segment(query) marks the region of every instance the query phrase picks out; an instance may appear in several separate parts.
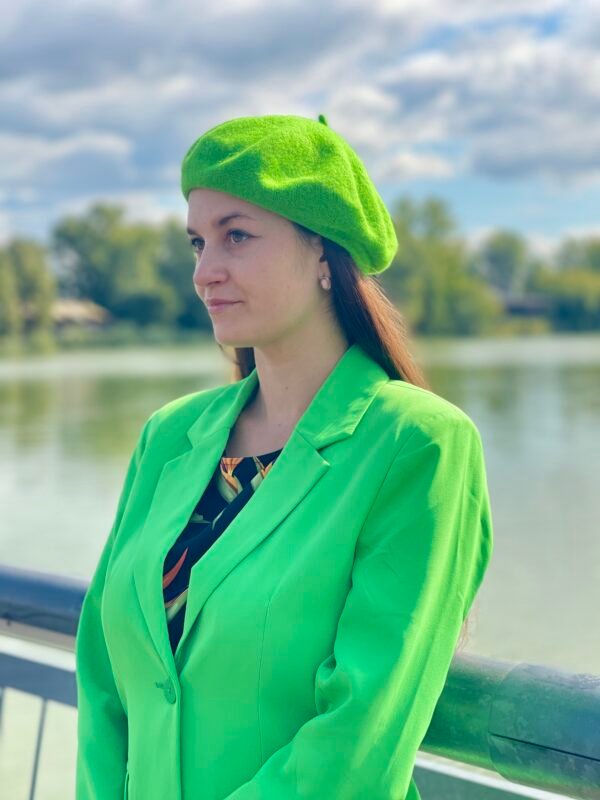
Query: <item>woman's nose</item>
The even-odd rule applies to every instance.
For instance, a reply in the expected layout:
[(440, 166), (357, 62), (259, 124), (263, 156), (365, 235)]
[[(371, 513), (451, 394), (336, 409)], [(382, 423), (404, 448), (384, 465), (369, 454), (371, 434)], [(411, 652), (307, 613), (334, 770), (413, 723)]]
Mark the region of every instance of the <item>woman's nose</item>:
[(223, 267), (216, 256), (204, 251), (197, 257), (193, 275), (193, 282), (198, 286), (203, 286), (214, 280), (222, 279), (224, 272)]

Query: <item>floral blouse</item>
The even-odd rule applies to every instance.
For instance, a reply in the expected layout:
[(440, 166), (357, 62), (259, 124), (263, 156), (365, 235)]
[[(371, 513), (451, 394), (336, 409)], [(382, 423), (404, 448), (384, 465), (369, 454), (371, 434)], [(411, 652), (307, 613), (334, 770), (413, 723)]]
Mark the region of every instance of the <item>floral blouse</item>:
[(186, 526), (165, 558), (163, 573), (163, 595), (171, 646), (174, 653), (182, 633), (190, 573), (193, 566), (225, 529), (258, 488), (282, 449), (256, 456), (238, 457), (222, 457), (204, 493), (197, 504)]

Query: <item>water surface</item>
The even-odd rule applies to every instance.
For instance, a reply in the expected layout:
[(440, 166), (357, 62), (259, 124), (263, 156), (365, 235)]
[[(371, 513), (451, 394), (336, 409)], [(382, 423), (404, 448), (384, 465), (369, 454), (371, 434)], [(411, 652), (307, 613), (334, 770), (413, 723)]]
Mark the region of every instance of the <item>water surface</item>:
[[(413, 345), (433, 390), (464, 409), (478, 425), (484, 443), (494, 522), (495, 548), (492, 563), (471, 615), (469, 640), (465, 649), (486, 656), (546, 664), (569, 670), (600, 673), (600, 641), (597, 618), (600, 590), (600, 336), (567, 335), (517, 339), (417, 340)], [(89, 579), (112, 521), (128, 458), (147, 415), (170, 399), (229, 381), (229, 365), (213, 341), (197, 345), (98, 351), (9, 360), (0, 363), (0, 501), (3, 511), (0, 532), (0, 562)]]

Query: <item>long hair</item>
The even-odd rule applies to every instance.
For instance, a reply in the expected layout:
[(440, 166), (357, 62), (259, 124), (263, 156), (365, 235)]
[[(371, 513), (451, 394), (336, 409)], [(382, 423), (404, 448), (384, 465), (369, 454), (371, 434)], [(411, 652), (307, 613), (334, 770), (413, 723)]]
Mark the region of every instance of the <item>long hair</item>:
[[(423, 373), (410, 352), (408, 342), (411, 332), (402, 314), (390, 300), (375, 275), (366, 275), (358, 268), (347, 250), (329, 239), (321, 237), (324, 255), (329, 265), (331, 276), (331, 296), (333, 311), (350, 344), (358, 343), (367, 354), (382, 366), (391, 379), (399, 379), (432, 391)], [(254, 349), (250, 347), (234, 347), (231, 380), (237, 381), (248, 376), (255, 367)], [(304, 226), (292, 221), (301, 239), (308, 243), (317, 235)], [(466, 641), (467, 623), (465, 619), (457, 647), (461, 648)], [(218, 343), (227, 358), (231, 361), (222, 345)]]

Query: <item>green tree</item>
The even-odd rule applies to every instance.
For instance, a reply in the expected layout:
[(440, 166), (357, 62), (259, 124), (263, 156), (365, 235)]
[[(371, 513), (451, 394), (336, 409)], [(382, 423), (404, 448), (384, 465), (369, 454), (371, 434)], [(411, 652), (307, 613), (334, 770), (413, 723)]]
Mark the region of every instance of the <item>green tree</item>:
[(468, 256), (466, 245), (458, 235), (456, 223), (444, 201), (434, 197), (419, 203), (404, 196), (397, 204), (393, 214), (399, 245), (393, 265), (382, 277), (382, 281), (403, 312), (410, 325), (417, 333), (457, 335), (480, 333), (492, 327), (501, 312), (501, 305), (482, 280), (468, 273)]
[(158, 261), (158, 269), (161, 277), (175, 292), (178, 299), (178, 306), (176, 318), (177, 324), (184, 328), (192, 328), (211, 329), (211, 323), (210, 318), (203, 304), (195, 291), (193, 281), (194, 259), (187, 234), (183, 225), (176, 219), (169, 219), (162, 224), (161, 231), (161, 249)]
[(66, 295), (90, 299), (109, 310), (115, 318), (128, 319), (142, 325), (173, 322), (179, 312), (180, 304), (175, 288), (164, 281), (159, 273), (159, 261), (161, 246), (161, 236), (159, 231), (145, 224), (131, 224), (124, 221), (124, 209), (98, 202), (82, 217), (67, 217), (56, 225), (52, 234), (54, 252), (61, 265), (61, 289)]
[(48, 264), (46, 249), (36, 242), (23, 238), (14, 238), (5, 249), (6, 256), (12, 265), (21, 312), (25, 322), (25, 331), (37, 331), (43, 333), (53, 333), (53, 320), (52, 309), (56, 294), (56, 280)]
[(484, 240), (477, 253), (475, 259), (476, 271), (491, 285), (506, 294), (522, 294), (526, 285), (531, 266), (531, 260), (527, 241), (523, 236), (515, 232), (503, 229), (494, 231)]
[(577, 238), (570, 237), (563, 241), (559, 247), (557, 257), (558, 266), (563, 269), (582, 268), (592, 270), (593, 272), (600, 273), (600, 236), (593, 236)]
[(114, 251), (111, 244), (115, 232), (123, 223), (123, 209), (103, 204), (94, 204), (84, 217), (70, 216), (59, 221), (52, 233), (52, 247), (60, 264), (60, 289), (65, 295), (93, 301), (104, 307), (109, 308), (113, 300), (114, 266)]
[(535, 291), (549, 299), (550, 305), (550, 314), (553, 327), (558, 330), (600, 330), (600, 273), (589, 269), (573, 267), (558, 272), (547, 269), (538, 269), (535, 278)]
[(159, 231), (142, 224), (118, 227), (114, 232), (111, 244), (114, 249), (112, 266), (113, 270), (112, 294), (110, 309), (115, 316), (134, 320), (142, 326), (154, 322), (169, 323), (174, 321), (180, 305), (175, 287), (162, 280), (158, 265), (161, 239)]
[(23, 316), (14, 264), (6, 248), (1, 248), (0, 253), (0, 335), (17, 337), (21, 334), (24, 324)]

